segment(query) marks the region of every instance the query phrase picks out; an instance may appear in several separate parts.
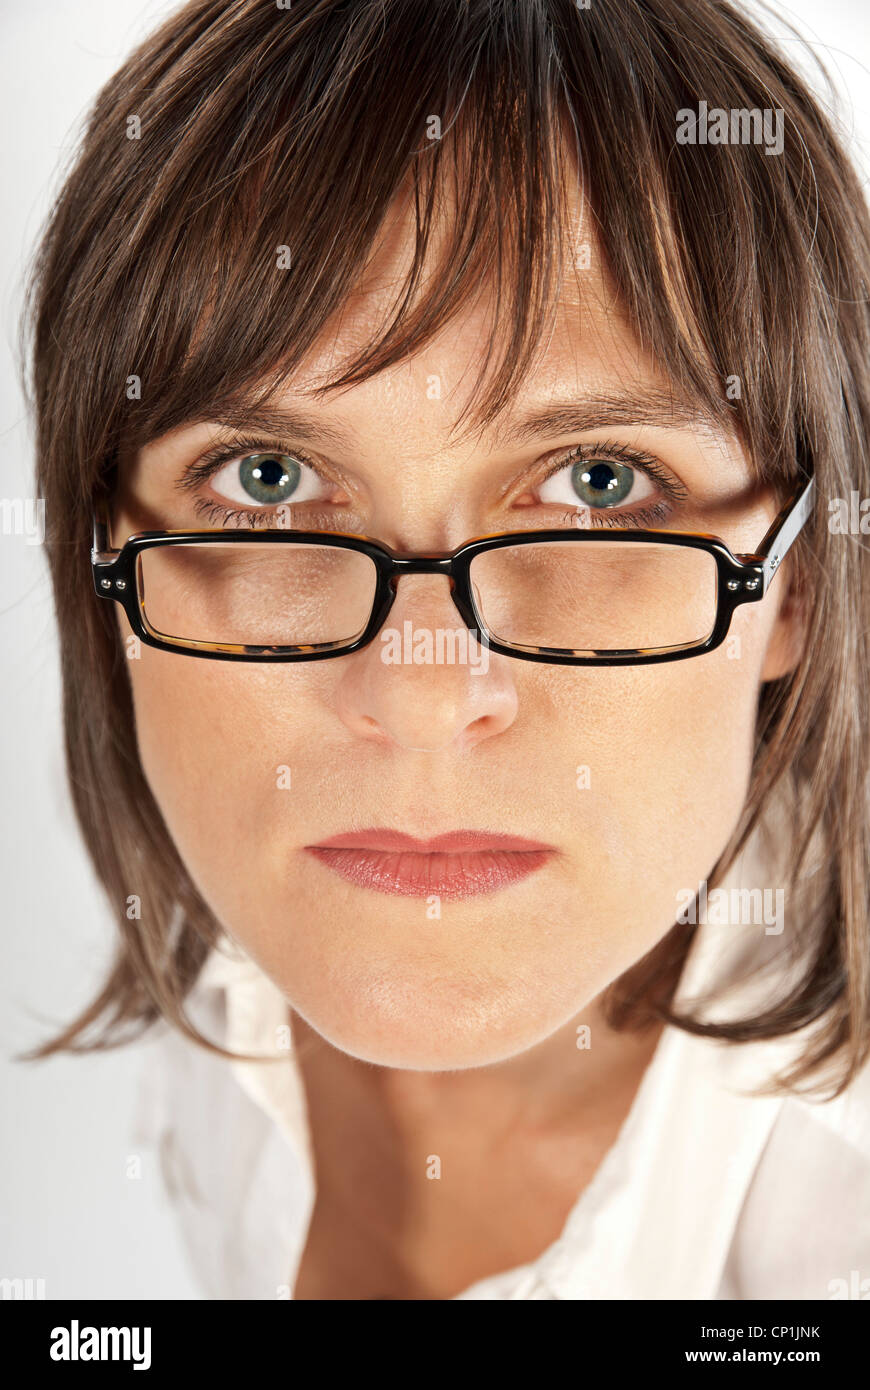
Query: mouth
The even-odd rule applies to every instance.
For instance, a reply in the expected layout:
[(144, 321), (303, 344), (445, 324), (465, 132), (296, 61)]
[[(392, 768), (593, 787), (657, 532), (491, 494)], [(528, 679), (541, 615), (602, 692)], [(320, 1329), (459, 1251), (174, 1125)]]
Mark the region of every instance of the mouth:
[(457, 899), (500, 890), (539, 870), (556, 852), (555, 847), (521, 837), (496, 833), (463, 830), (449, 832), (424, 841), (394, 829), (371, 829), (332, 837), (303, 848), (320, 862), (346, 880), (370, 890), (402, 896)]

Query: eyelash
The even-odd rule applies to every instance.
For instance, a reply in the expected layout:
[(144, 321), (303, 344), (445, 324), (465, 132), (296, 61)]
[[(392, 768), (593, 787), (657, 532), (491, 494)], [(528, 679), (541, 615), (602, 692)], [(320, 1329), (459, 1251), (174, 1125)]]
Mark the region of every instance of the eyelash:
[[(676, 480), (655, 456), (614, 441), (604, 440), (579, 445), (554, 461), (539, 482), (539, 486), (571, 464), (592, 459), (629, 465), (649, 476), (657, 483), (666, 500), (658, 499), (634, 511), (617, 508), (599, 510), (589, 509), (593, 527), (646, 528), (665, 521), (672, 511), (672, 504), (684, 503), (689, 493), (684, 485)], [(562, 514), (562, 522), (572, 524), (581, 510), (581, 504), (577, 508), (569, 509)]]
[[(670, 504), (684, 502), (688, 494), (683, 484), (674, 479), (655, 456), (614, 441), (603, 440), (576, 446), (554, 461), (536, 485), (541, 487), (548, 479), (572, 464), (593, 459), (632, 466), (651, 477), (668, 500), (658, 499), (635, 511), (616, 508), (589, 512), (593, 527), (648, 527), (667, 519), (672, 509)], [(241, 439), (228, 446), (215, 446), (187, 469), (179, 486), (193, 491), (218, 472), (223, 465), (248, 453), (285, 453), (312, 470), (324, 484), (329, 481), (315, 463), (301, 450), (293, 446), (257, 439)], [(201, 496), (195, 498), (194, 507), (197, 515), (215, 524), (242, 523), (254, 530), (259, 525), (267, 527), (278, 509), (238, 509)], [(560, 520), (566, 524), (574, 523), (583, 506), (578, 502), (578, 507), (563, 511)], [(309, 520), (327, 521), (327, 530), (332, 519), (326, 513), (309, 513)], [(305, 503), (307, 509), (316, 503)]]

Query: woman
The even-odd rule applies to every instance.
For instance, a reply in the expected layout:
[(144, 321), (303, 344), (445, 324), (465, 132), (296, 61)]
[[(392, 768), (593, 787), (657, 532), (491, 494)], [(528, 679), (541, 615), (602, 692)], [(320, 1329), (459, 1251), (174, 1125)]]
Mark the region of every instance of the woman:
[(858, 181), (819, 106), (765, 37), (720, 0), (628, 0), (583, 9), (566, 0), (257, 4), (188, 3), (133, 55), (100, 95), (35, 264), (30, 315), (39, 469), (62, 646), (70, 783), (86, 843), (119, 920), (119, 956), (103, 991), (83, 1015), (31, 1055), (119, 1044), (158, 1025), (143, 1137), (154, 1136), (206, 1296), (244, 1298), (840, 1298), (870, 1266), (870, 1230), (854, 1215), (870, 1196), (866, 541), (828, 526), (829, 501), (868, 495), (868, 220)]

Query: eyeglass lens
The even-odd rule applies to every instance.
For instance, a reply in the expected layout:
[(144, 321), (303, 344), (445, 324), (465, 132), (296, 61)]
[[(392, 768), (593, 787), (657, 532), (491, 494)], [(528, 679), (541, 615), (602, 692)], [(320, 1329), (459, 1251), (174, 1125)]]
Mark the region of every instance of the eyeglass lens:
[[(713, 630), (717, 608), (717, 569), (714, 557), (702, 548), (598, 539), (593, 543), (536, 542), (487, 550), (474, 557), (470, 569), (471, 587), (483, 627), (505, 645), (576, 653), (662, 648), (705, 641)], [(351, 645), (367, 628), (376, 594), (377, 571), (370, 557), (357, 550), (314, 544), (253, 544), (236, 545), (200, 543), (153, 547), (140, 553), (137, 564), (138, 597), (146, 625), (159, 636), (190, 644), (251, 645), (278, 647)]]

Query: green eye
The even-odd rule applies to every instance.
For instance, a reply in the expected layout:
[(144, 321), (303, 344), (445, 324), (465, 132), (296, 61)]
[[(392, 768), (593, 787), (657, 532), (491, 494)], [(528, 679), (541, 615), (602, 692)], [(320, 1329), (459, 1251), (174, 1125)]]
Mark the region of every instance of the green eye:
[(285, 454), (251, 454), (242, 459), (239, 466), (239, 480), (246, 493), (255, 501), (268, 506), (286, 501), (298, 487), (301, 474), (301, 464)]
[(616, 462), (586, 460), (574, 464), (571, 474), (571, 482), (581, 501), (590, 508), (605, 508), (621, 505), (630, 493), (637, 474), (633, 468)]

